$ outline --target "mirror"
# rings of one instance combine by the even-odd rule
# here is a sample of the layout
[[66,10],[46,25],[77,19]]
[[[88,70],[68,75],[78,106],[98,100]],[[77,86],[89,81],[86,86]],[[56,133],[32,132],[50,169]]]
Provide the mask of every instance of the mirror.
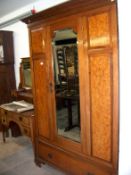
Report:
[[57,129],[58,135],[77,142],[80,142],[80,109],[79,88],[79,82],[78,65],[78,61],[77,40],[77,33],[72,30],[74,29],[67,29],[63,30],[59,30],[54,32],[54,37],[52,41],[53,52],[54,62],[54,70],[55,88],[56,110],[56,117]]
[[4,52],[2,40],[2,37],[0,37],[0,63],[3,63],[4,61]]
[[2,40],[2,37],[0,37],[0,63],[3,63],[4,61],[4,52]]
[[4,54],[3,49],[3,45],[0,45],[0,63],[3,63],[4,61]]
[[31,89],[32,86],[31,75],[30,60],[30,58],[28,57],[24,57],[26,58],[21,58],[22,60],[20,66],[20,77],[21,81],[20,79],[21,82],[20,83],[22,88],[29,89]]

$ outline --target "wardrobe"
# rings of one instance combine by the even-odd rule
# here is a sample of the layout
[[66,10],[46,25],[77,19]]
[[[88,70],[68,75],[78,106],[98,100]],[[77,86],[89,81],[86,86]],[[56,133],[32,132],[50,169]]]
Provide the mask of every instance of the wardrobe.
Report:
[[28,24],[30,40],[31,62],[34,101],[35,109],[35,124],[34,128],[35,142],[35,161],[37,165],[47,163],[61,169],[68,174],[77,175],[118,175],[118,119],[118,103],[119,99],[118,92],[118,39],[117,4],[115,0],[71,0],[21,20]]

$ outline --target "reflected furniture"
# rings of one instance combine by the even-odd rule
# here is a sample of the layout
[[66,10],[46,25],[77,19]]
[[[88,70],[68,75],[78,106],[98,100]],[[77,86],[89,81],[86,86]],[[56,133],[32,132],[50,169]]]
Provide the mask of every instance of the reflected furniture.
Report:
[[[31,63],[31,67],[33,82],[33,92],[35,111],[34,141],[35,143],[35,163],[40,166],[43,163],[48,163],[61,169],[68,174],[75,175],[118,175],[118,89],[118,54],[117,11],[117,5],[116,1],[106,0],[72,0],[52,8],[46,10],[21,20],[28,24],[30,39]],[[68,120],[67,115],[67,103],[62,100],[58,104],[58,93],[63,93],[64,91],[59,90],[60,83],[58,78],[59,72],[56,54],[56,50],[63,47],[65,45],[70,48],[72,45],[62,42],[58,47],[57,43],[61,40],[67,40],[75,37],[75,44],[77,47],[77,59],[72,56],[72,53],[69,54],[67,63],[72,73],[72,69],[71,65],[73,58],[76,60],[76,66],[78,71],[76,73],[78,87],[80,114],[80,128],[75,127],[65,132],[64,130]],[[74,121],[78,113],[76,115],[77,107],[74,101],[72,104],[72,116]]]
[[30,61],[30,57],[23,57],[22,59],[21,57],[20,68],[20,78],[19,89],[22,88],[27,88],[31,89],[32,86],[31,75]]
[[[68,94],[68,92],[58,92],[60,93],[56,93],[56,99],[62,99],[62,101],[66,101],[67,103],[67,111],[68,109],[67,115],[68,121],[67,126],[66,126],[64,131],[68,131],[68,130],[72,129],[72,128],[77,126],[80,127],[80,113],[79,109],[80,111],[79,106],[79,94]],[[77,102],[76,103],[78,106],[77,111],[78,109],[77,124],[73,124],[73,112],[72,110],[73,102]]]
[[[58,76],[59,83],[59,89],[58,86],[58,81],[57,83],[56,96],[56,100],[57,104],[60,100],[60,102],[65,104],[66,102],[67,108],[67,114],[68,122],[66,127],[65,125],[65,130],[63,131],[67,131],[71,129],[76,126],[76,125],[73,124],[73,111],[72,106],[73,108],[73,102],[76,102],[78,106],[78,112],[77,116],[78,120],[77,121],[77,126],[80,126],[80,122],[79,101],[79,88],[78,90],[79,85],[78,78],[79,80],[78,73],[78,59],[77,48],[73,46],[70,47],[71,41],[73,41],[74,46],[76,42],[76,39],[70,39],[72,40],[67,39],[69,40],[64,40],[56,41],[57,45],[56,45],[57,47],[59,42],[59,47],[61,47],[56,49],[56,57],[58,66],[58,74],[59,75],[55,74],[55,76]],[[59,34],[57,31],[57,36],[58,38]],[[70,71],[70,67],[72,67],[72,71]],[[71,52],[69,51],[74,52],[76,53],[70,53]],[[55,68],[57,67],[57,65],[55,65]],[[55,70],[55,73],[57,72],[56,69]],[[70,55],[72,54],[72,58]],[[70,60],[68,57],[70,56]],[[64,45],[62,48],[63,43]]]
[[69,82],[67,82],[68,78],[68,69],[65,57],[65,49],[57,49],[56,53],[58,65],[59,72],[58,77],[60,82],[60,86],[61,90],[63,90],[67,89],[68,85],[67,83]]
[[21,58],[21,60],[19,69],[20,77],[20,81],[19,86],[17,90],[16,89],[12,91],[12,95],[14,100],[24,100],[30,103],[33,103],[32,87],[31,71],[30,64],[30,57],[25,57]]

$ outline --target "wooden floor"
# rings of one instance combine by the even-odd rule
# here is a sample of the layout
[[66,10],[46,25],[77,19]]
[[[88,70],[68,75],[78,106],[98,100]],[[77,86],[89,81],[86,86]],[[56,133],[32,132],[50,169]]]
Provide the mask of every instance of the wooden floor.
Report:
[[6,143],[3,143],[2,141],[1,132],[0,135],[0,175],[65,175],[64,173],[57,170],[47,165],[44,165],[40,168],[35,165],[34,160],[33,154],[32,147],[30,140],[26,137],[11,138],[11,137],[8,138]]

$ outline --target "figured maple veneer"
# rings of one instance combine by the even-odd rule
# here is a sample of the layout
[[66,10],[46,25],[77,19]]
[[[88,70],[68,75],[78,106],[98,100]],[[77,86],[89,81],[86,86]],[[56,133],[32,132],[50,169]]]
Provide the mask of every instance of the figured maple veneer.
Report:
[[107,13],[103,13],[101,14],[89,17],[88,19],[89,31],[89,41],[90,47],[96,47],[105,46],[110,44],[110,37],[109,22],[109,14]]
[[108,54],[101,54],[91,55],[89,60],[90,64],[90,79],[91,99],[91,112],[92,132],[92,152],[93,156],[109,161],[111,160],[111,123],[112,119],[111,98],[111,65],[110,54],[106,53]]

